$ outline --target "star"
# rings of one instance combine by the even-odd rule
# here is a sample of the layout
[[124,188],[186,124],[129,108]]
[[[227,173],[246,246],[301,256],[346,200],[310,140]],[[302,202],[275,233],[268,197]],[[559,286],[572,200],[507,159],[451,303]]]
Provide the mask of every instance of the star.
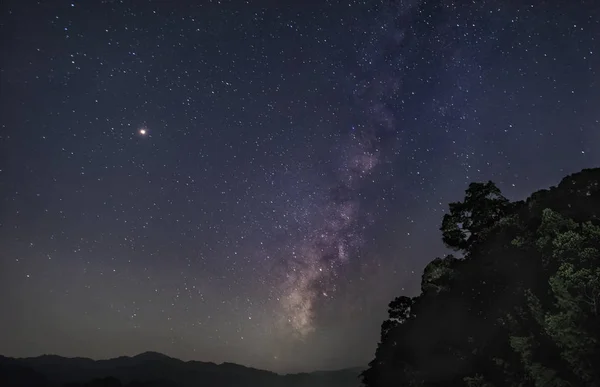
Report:
[[147,135],[147,129],[143,128],[142,127],[139,131],[139,133],[142,137],[143,136]]

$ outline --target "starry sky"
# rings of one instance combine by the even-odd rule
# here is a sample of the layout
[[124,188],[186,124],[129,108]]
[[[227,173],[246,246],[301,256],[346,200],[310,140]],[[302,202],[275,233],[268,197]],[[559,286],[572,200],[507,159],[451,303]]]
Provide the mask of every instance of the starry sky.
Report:
[[600,165],[600,3],[593,1],[328,1],[302,2],[244,1],[61,1],[2,0],[1,9],[0,99],[0,340],[4,356],[36,356],[44,353],[102,358],[156,351],[186,360],[227,361],[284,373],[365,365],[373,356],[389,300],[399,296],[418,292],[421,270],[431,259],[446,254],[438,228],[448,202],[461,199],[469,182],[494,180],[509,198],[522,199],[535,190],[557,184],[564,175]]

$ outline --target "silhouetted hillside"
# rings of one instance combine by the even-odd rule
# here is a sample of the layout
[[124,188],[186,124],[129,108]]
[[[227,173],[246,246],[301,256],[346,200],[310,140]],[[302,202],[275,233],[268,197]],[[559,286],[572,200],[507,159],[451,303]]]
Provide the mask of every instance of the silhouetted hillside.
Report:
[[358,376],[363,369],[355,368],[336,371],[324,371],[309,373],[281,375],[268,371],[255,369],[231,363],[216,364],[208,362],[184,361],[153,352],[148,352],[132,357],[123,357],[97,361],[85,358],[69,358],[53,355],[17,359],[0,356],[0,385],[4,387],[60,387],[64,386],[77,387],[124,386],[135,387],[164,387],[213,386],[226,387],[230,386],[259,387],[354,387],[361,385]]
[[365,386],[372,387],[411,386],[430,387],[559,387],[600,386],[600,232],[600,167],[567,176],[555,187],[535,192],[525,201],[510,202],[493,182],[469,184],[463,201],[449,204],[449,211],[442,217],[441,228],[443,242],[458,254],[434,259],[423,270],[420,294],[415,297],[399,296],[389,304],[389,318],[381,325],[381,337],[374,358],[363,375]]

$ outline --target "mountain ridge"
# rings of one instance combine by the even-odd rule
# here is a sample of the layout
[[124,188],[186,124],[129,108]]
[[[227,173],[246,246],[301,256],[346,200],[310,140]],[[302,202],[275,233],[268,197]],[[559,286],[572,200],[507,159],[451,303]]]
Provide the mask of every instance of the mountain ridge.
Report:
[[268,372],[281,376],[291,375],[312,374],[320,374],[333,372],[363,370],[367,367],[355,366],[333,369],[319,369],[311,371],[293,372],[282,373],[254,367],[232,362],[225,361],[221,363],[191,359],[193,360],[184,360],[154,351],[146,351],[135,355],[130,356],[126,355],[103,359],[93,359],[88,357],[78,356],[72,356],[74,357],[51,354],[42,354],[37,356],[19,357],[8,356],[0,354],[0,360],[4,359],[25,360],[47,358],[62,359],[98,362],[111,361],[121,359],[139,359],[150,360],[169,359],[184,363],[196,363],[213,365],[218,366],[227,365],[231,365],[253,370]]
[[[316,386],[329,387],[357,387],[361,384],[358,377],[364,368],[360,367],[351,367],[338,370],[322,370],[309,372],[280,374],[272,371],[263,370],[229,362],[218,363],[193,360],[184,361],[158,352],[147,351],[133,356],[122,356],[114,358],[96,360],[83,357],[67,357],[50,354],[45,354],[34,357],[13,358],[0,355],[0,384],[4,386],[24,386],[56,387],[65,385],[78,386],[88,386],[91,380],[99,380],[105,378],[113,378],[121,383],[115,385],[140,385],[139,383],[155,383],[147,385],[156,385],[156,381],[162,381],[159,385],[179,386],[184,387],[202,385],[237,386],[260,386],[277,387],[281,386],[300,387]],[[17,381],[31,376],[36,383]],[[44,382],[40,381],[43,376]]]

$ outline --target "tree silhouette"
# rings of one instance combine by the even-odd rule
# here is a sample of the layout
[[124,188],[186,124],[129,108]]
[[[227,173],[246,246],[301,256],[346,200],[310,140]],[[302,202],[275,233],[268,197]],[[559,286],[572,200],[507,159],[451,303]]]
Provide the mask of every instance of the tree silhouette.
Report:
[[471,183],[466,191],[464,202],[455,202],[449,204],[449,213],[444,215],[441,228],[443,237],[443,241],[447,246],[456,250],[465,251],[479,238],[480,234],[495,223],[504,216],[509,207],[509,201],[502,195],[500,190],[492,181],[485,183]]
[[588,169],[563,179],[559,185],[533,194],[525,201],[509,202],[492,182],[470,184],[462,202],[451,203],[440,228],[445,245],[461,254],[460,258],[452,255],[435,259],[424,268],[420,293],[417,297],[399,297],[390,303],[389,318],[381,326],[381,337],[374,358],[361,376],[365,386],[469,386],[474,387],[527,386],[600,386],[600,213],[600,169]]

